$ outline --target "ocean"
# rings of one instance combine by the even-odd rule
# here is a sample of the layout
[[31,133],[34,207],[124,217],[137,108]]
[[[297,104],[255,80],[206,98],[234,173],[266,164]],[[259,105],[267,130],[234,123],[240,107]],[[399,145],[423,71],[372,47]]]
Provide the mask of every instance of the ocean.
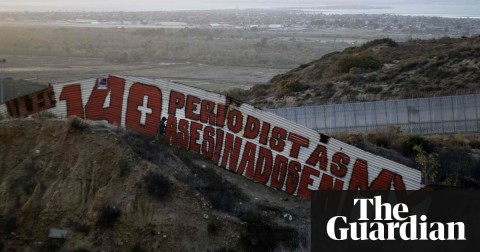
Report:
[[386,14],[420,16],[434,16],[452,18],[480,18],[480,1],[459,0],[450,2],[444,1],[434,1],[427,4],[425,0],[413,1],[409,4],[404,2],[408,0],[396,1],[364,0],[352,1],[354,5],[348,5],[341,1],[330,2],[326,0],[327,4],[322,4],[326,1],[292,0],[275,1],[271,0],[259,0],[255,1],[249,0],[211,0],[197,1],[187,0],[169,1],[137,0],[134,4],[128,0],[108,1],[103,2],[99,1],[87,0],[80,2],[52,2],[44,0],[43,3],[27,1],[12,2],[0,1],[0,11],[165,11],[227,9],[291,9],[302,10],[311,13],[340,14]]

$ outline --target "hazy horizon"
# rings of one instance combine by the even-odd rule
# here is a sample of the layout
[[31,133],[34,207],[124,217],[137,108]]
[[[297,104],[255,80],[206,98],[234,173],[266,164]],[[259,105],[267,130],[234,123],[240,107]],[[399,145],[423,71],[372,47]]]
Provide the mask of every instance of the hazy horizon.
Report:
[[225,9],[250,9],[254,8],[267,9],[289,8],[304,9],[308,10],[312,9],[327,13],[344,14],[381,14],[385,13],[389,14],[410,15],[442,16],[449,17],[480,17],[480,1],[474,0],[458,0],[454,2],[446,0],[395,0],[391,1],[379,0],[326,0],[322,1],[308,0],[231,0],[202,0],[198,1],[186,0],[178,0],[174,2],[162,0],[138,0],[134,2],[125,0],[109,0],[101,1],[85,0],[81,2],[70,0],[18,0],[14,2],[4,0],[0,0],[0,11],[112,11],[163,11]]

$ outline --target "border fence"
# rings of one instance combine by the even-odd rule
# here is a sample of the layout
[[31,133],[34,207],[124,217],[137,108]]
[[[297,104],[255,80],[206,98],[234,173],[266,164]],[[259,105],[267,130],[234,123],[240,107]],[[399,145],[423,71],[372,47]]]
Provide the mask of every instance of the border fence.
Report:
[[[213,162],[217,166],[264,185],[294,195],[309,198],[312,190],[324,189],[347,190],[367,190],[373,188],[380,190],[415,190],[425,187],[421,182],[421,172],[417,170],[365,151],[263,110],[258,109],[246,103],[237,103],[232,99],[220,94],[164,80],[155,80],[139,77],[110,75],[101,77],[63,83],[53,84],[50,88],[10,100],[5,104],[0,104],[0,116],[25,117],[43,111],[47,111],[61,118],[74,117],[90,120],[100,120],[145,135],[156,136],[161,118],[167,118],[165,124],[166,128],[163,142],[174,147],[199,154]],[[0,123],[0,131],[8,125]]]
[[445,134],[468,133],[475,134],[480,132],[480,94],[436,97],[396,100],[380,101],[357,103],[333,104],[314,106],[268,109],[268,111],[307,127],[323,133],[330,134],[345,132],[367,132],[391,126],[399,127],[405,133],[415,133],[424,135],[435,134]]

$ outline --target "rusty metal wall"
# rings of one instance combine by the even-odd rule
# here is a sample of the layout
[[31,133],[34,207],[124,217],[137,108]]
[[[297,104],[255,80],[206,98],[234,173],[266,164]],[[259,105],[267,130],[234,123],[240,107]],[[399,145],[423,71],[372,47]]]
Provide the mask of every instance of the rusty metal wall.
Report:
[[[22,96],[7,101],[4,105],[9,116],[14,117],[25,117],[30,115],[47,109],[55,106],[53,89],[54,88],[51,87],[41,90]],[[0,114],[4,113],[6,112],[0,110]]]
[[6,105],[7,104],[0,104],[0,118],[5,118],[9,117],[8,109]]
[[265,185],[291,194],[309,197],[309,191],[321,188],[336,189],[402,189],[415,190],[421,188],[421,176],[419,171],[372,154],[351,146],[269,112],[258,109],[248,104],[240,103],[219,94],[167,81],[125,76],[109,76],[106,81],[90,79],[53,85],[57,106],[48,110],[60,117],[76,116],[92,120],[101,120],[145,134],[156,135],[160,118],[167,117],[167,141],[177,147],[200,153],[221,167]]

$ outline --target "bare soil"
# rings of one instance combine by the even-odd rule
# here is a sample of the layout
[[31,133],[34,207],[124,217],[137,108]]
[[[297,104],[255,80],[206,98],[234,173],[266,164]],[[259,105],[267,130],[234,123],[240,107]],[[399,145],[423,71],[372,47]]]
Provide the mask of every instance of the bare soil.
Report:
[[1,56],[7,59],[7,63],[0,65],[0,72],[3,77],[10,77],[14,79],[22,79],[46,85],[49,83],[56,83],[98,77],[105,74],[115,74],[167,79],[182,82],[186,84],[196,86],[210,90],[226,90],[239,87],[248,88],[253,85],[265,83],[274,76],[286,71],[286,69],[278,69],[255,67],[227,66],[215,66],[184,62],[161,62],[149,63],[127,64],[123,65],[110,63],[106,63],[103,59],[78,57],[36,56],[8,55]]
[[[157,164],[144,160],[134,148],[145,148],[144,144],[133,138],[124,138],[128,132],[98,123],[91,122],[85,129],[62,120],[48,119],[0,120],[0,244],[5,249],[19,249],[27,251],[49,248],[73,250],[84,249],[92,251],[130,251],[135,248],[147,251],[215,251],[222,250],[245,251],[245,238],[251,228],[240,217],[243,210],[255,209],[279,225],[295,228],[307,240],[310,225],[308,201],[276,191],[216,167],[202,159],[186,162],[184,156],[178,156],[176,151],[164,145],[146,147]],[[192,163],[198,163],[202,169],[211,169],[238,188],[249,197],[249,201],[237,202],[234,212],[219,211],[192,183],[187,183],[180,179],[195,175]],[[146,177],[154,174],[165,177],[171,191],[166,198],[157,198],[149,189]],[[62,240],[48,238],[51,227],[68,231],[66,239]],[[103,214],[106,207],[120,212],[118,219],[110,219]],[[292,221],[284,219],[285,214],[292,214]],[[106,226],[100,223],[112,224]]]

